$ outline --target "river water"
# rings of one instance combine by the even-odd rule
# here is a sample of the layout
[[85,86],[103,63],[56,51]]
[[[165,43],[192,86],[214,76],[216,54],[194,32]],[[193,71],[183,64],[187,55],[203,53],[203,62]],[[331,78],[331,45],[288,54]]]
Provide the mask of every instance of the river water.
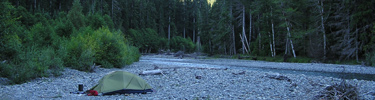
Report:
[[[225,68],[234,69],[249,70],[253,71],[272,72],[286,74],[301,74],[315,76],[333,77],[337,78],[346,79],[351,79],[364,80],[375,81],[375,74],[366,74],[352,73],[332,72],[312,71],[301,70],[285,69],[269,68],[259,67],[255,67],[238,64],[233,64],[233,62],[236,63],[244,63],[243,60],[239,60],[239,62],[234,62],[237,60],[228,60],[227,64],[226,62],[222,60],[216,61],[217,60],[204,61],[193,59],[179,59],[159,58],[151,58],[147,57],[147,59],[142,59],[139,61],[150,62],[157,64],[173,65],[177,66],[188,67],[196,67],[217,68]],[[260,62],[259,66],[260,65],[262,65],[263,61],[257,61],[258,63]],[[269,62],[265,62],[263,63],[267,63]]]

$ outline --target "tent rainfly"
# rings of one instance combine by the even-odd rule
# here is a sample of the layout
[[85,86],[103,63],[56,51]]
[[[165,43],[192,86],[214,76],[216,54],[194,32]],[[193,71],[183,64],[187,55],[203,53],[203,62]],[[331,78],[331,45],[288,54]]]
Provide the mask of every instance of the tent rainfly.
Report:
[[153,91],[150,85],[144,80],[140,77],[131,73],[123,71],[114,71],[116,72],[112,72],[105,76],[100,80],[98,84],[91,88],[90,90],[95,90],[99,93],[102,93],[102,95],[122,94],[127,93],[142,93],[153,92]]

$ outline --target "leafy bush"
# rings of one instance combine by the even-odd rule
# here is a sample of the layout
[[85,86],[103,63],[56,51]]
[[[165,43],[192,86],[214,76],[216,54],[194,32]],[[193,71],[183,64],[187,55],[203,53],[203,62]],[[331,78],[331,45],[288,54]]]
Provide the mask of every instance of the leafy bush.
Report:
[[[57,54],[59,53],[59,52],[55,52],[55,50],[51,47],[49,47],[43,50],[41,50],[41,54],[39,58],[41,65],[48,67],[48,73],[51,74],[56,75],[54,76],[58,75],[62,74],[60,73],[63,69],[64,68],[63,63],[63,61],[61,57],[63,57],[62,54]],[[59,49],[60,52],[61,53],[61,52]]]
[[107,67],[118,67],[118,68],[122,67],[127,64],[129,64],[134,61],[128,59],[128,57],[130,58],[134,56],[132,55],[128,55],[130,54],[130,50],[128,45],[123,41],[125,41],[124,37],[121,32],[110,32],[108,28],[106,26],[105,28],[101,28],[93,33],[93,35],[99,38],[100,38],[101,43],[100,44],[100,50],[96,51],[99,53],[95,56],[97,58],[96,62],[101,64],[105,64],[102,66]]
[[55,49],[50,48],[42,49],[38,49],[37,46],[27,46],[22,49],[14,58],[9,61],[0,64],[0,68],[2,73],[1,75],[8,78],[13,82],[11,83],[16,83],[16,84],[25,82],[31,79],[33,79],[39,77],[47,77],[51,75],[59,75],[60,73],[63,69],[63,64],[61,59],[56,54],[54,50]]
[[158,45],[159,49],[163,49],[168,47],[168,43],[167,45],[168,41],[168,39],[166,38],[159,38],[157,42],[157,47]]
[[140,49],[144,48],[144,42],[145,44],[144,40],[143,35],[144,37],[143,33],[137,30],[133,29],[129,29],[128,31],[130,39],[134,46],[135,45],[137,47],[141,48]]
[[195,49],[195,45],[192,41],[192,40],[188,38],[188,39],[178,36],[174,36],[176,37],[171,38],[170,43],[170,48],[174,51],[183,50],[187,52],[193,52]]
[[[90,66],[96,63],[108,68],[116,67],[118,68],[122,67],[127,64],[130,64],[135,61],[138,61],[140,56],[136,49],[126,44],[125,39],[121,32],[112,32],[106,27],[103,28],[100,28],[94,32],[90,32],[90,28],[88,29],[79,30],[84,33],[79,33],[78,32],[77,36],[71,38],[71,39],[67,45],[68,56],[65,60],[65,65],[68,66],[68,65],[76,69],[86,71],[90,71]],[[90,33],[85,33],[85,32],[89,32]]]
[[44,13],[37,12],[39,13],[35,13],[33,17],[33,18],[36,24],[37,23],[48,24],[49,23],[46,17],[47,17],[49,16]]
[[15,12],[15,16],[19,16],[20,17],[19,21],[23,23],[22,24],[29,28],[29,26],[33,26],[36,22],[36,17],[32,14],[27,11],[27,9],[21,6],[18,6]]
[[[70,42],[69,40],[67,44],[66,42],[66,47],[68,56],[64,58],[64,62],[65,66],[71,67],[75,69],[86,71],[90,70],[89,67],[89,66],[93,65],[94,61],[94,56],[96,52],[95,50],[99,49],[98,41],[93,37],[88,34],[81,33],[77,33],[77,36],[71,37]],[[92,31],[91,29],[87,29],[86,31]]]
[[371,52],[367,54],[366,57],[366,63],[367,61],[366,65],[373,66],[375,67],[375,52]]
[[56,38],[56,35],[53,29],[50,25],[44,25],[41,23],[37,23],[30,29],[30,33],[28,34],[26,34],[24,43],[27,45],[36,45],[40,47],[46,46],[50,46],[51,45],[54,38]]
[[107,27],[111,30],[114,28],[114,24],[110,16],[106,14],[107,15],[101,15],[100,13],[97,13],[93,14],[89,14],[86,19],[86,21],[87,25],[88,25],[94,29],[98,29],[102,27],[102,26],[106,26]]
[[157,32],[155,30],[148,28],[144,28],[146,29],[139,30],[131,29],[128,31],[130,35],[130,39],[131,41],[135,46],[140,48],[140,50],[145,52],[148,51],[150,52],[150,50],[155,52],[160,48],[166,47],[166,39],[158,36]]
[[55,29],[56,34],[61,37],[70,37],[71,33],[73,33],[73,31],[74,27],[72,22],[71,21],[64,18],[59,19],[61,20],[56,20],[56,24]]
[[9,34],[3,37],[0,38],[2,38],[2,42],[6,43],[1,45],[1,49],[0,50],[1,50],[0,55],[1,53],[1,60],[10,60],[16,58],[17,58],[17,54],[21,53],[22,51],[21,52],[22,46],[22,40],[18,35],[14,34],[11,35]]
[[86,21],[87,24],[94,29],[98,29],[103,26],[106,26],[107,25],[105,21],[102,16],[103,15],[98,14],[100,13],[96,13],[94,14],[88,15]]

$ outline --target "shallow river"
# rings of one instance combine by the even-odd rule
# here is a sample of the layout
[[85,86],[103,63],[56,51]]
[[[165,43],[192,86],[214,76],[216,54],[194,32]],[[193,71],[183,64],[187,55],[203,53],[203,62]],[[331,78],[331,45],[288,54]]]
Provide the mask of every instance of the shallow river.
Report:
[[[337,67],[333,68],[335,70],[344,70],[342,71],[332,71],[332,72],[324,70],[320,71],[317,71],[319,67],[315,70],[307,69],[301,69],[297,68],[295,69],[294,70],[293,65],[299,65],[296,67],[300,66],[309,65],[314,65],[312,64],[308,64],[304,63],[300,64],[296,63],[277,63],[273,62],[257,61],[238,60],[232,59],[210,59],[206,60],[198,59],[183,59],[161,58],[154,58],[146,57],[148,58],[143,58],[139,61],[144,62],[151,62],[157,64],[173,65],[177,66],[186,67],[197,67],[218,68],[224,68],[237,69],[248,70],[257,71],[272,72],[288,74],[301,74],[317,76],[334,77],[336,78],[349,79],[368,80],[375,81],[375,74],[358,73],[344,72],[345,68],[341,65],[329,64],[316,65],[312,66],[312,67],[324,65],[325,66],[336,66],[343,67],[341,69]],[[288,68],[271,67],[264,67],[268,65],[269,66],[288,66]],[[374,68],[369,66],[369,70],[373,70]],[[354,67],[351,65],[343,65],[345,66]],[[250,63],[252,64],[247,64]]]

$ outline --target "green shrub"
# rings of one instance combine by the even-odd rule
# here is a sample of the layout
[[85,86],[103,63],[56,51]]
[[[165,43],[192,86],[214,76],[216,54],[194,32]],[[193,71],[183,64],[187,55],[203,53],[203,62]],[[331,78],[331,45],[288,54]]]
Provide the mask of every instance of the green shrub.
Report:
[[63,68],[61,60],[56,55],[53,49],[52,48],[42,49],[42,50],[37,48],[37,46],[26,46],[18,55],[17,53],[17,57],[8,62],[1,64],[1,68],[4,73],[2,75],[7,77],[8,78],[13,82],[11,83],[16,83],[16,84],[25,82],[31,79],[33,79],[39,77],[47,77],[51,74],[58,75],[59,73],[62,69]]
[[7,77],[8,78],[12,75],[14,67],[9,64],[5,63],[0,63],[0,76],[3,77]]
[[366,54],[366,65],[373,66],[375,67],[375,52],[368,52],[370,53]]
[[29,27],[34,25],[36,23],[36,19],[37,19],[34,15],[27,11],[27,9],[22,6],[18,6],[15,12],[16,16],[19,16],[20,17],[19,21],[23,23],[22,24],[29,28]]
[[94,56],[99,48],[99,40],[96,38],[88,34],[81,33],[77,33],[77,36],[71,37],[70,41],[66,41],[69,43],[66,43],[66,48],[68,56],[64,58],[64,62],[65,66],[68,66],[78,70],[87,71],[89,70],[89,66],[93,65],[94,57]]
[[100,29],[94,32],[93,36],[100,38],[100,47],[98,51],[97,49],[98,54],[94,56],[98,59],[95,62],[102,64],[105,64],[104,67],[115,67],[120,68],[126,65],[138,60],[137,55],[139,53],[135,52],[139,50],[133,51],[135,50],[133,47],[133,49],[127,44],[125,39],[121,32],[120,31],[116,32],[110,32],[110,30],[106,27],[102,28],[100,28]]
[[133,45],[141,49],[144,48],[144,42],[145,44],[144,40],[145,41],[143,37],[144,36],[143,32],[142,32],[138,30],[133,29],[129,29],[128,31],[130,39]]
[[98,14],[100,13],[96,13],[94,14],[88,15],[86,21],[87,24],[94,29],[98,29],[103,26],[106,26],[106,23],[102,16],[103,15]]
[[91,27],[96,30],[97,29],[102,28],[100,27],[105,26],[108,27],[111,31],[114,27],[114,24],[110,16],[106,14],[107,15],[102,15],[99,13],[94,13],[96,14],[91,14],[86,17],[86,21],[87,25]]
[[166,39],[159,36],[158,35],[156,31],[150,28],[146,28],[139,30],[131,29],[127,32],[129,32],[130,41],[137,47],[141,49],[140,50],[144,52],[148,50],[155,52],[160,48],[162,48],[166,47]]
[[91,33],[85,33],[90,32],[90,28],[80,30],[80,33],[76,34],[78,35],[70,38],[72,39],[67,43],[67,48],[68,56],[64,60],[66,66],[70,66],[76,69],[86,71],[90,70],[90,66],[94,63],[101,65],[104,67],[110,68],[115,67],[119,68],[138,60],[139,58],[139,52],[135,48],[128,45],[124,37],[121,32],[111,32],[106,26],[97,30]]
[[57,21],[56,19],[56,22],[55,31],[58,36],[63,37],[70,37],[70,36],[73,32],[74,27],[72,22],[69,20],[62,18],[62,19]]
[[166,38],[162,38],[160,37],[157,42],[157,47],[160,47],[157,49],[163,49],[167,48],[168,43],[167,45],[168,42],[168,39]]
[[62,74],[60,72],[62,71],[64,67],[63,65],[63,61],[61,57],[61,54],[57,54],[53,48],[51,47],[49,47],[43,50],[41,50],[41,54],[39,58],[39,63],[40,61],[41,65],[48,67],[49,74],[48,72],[48,74],[58,75]]
[[174,36],[176,37],[171,38],[170,44],[170,48],[174,51],[183,50],[187,52],[194,52],[195,48],[195,44],[193,43],[191,39],[187,38],[188,39],[178,36]]
[[2,44],[0,50],[1,58],[0,60],[11,60],[17,58],[17,55],[22,52],[22,39],[16,34],[9,34],[2,37],[1,36],[2,42],[6,43],[4,44]]
[[49,16],[43,13],[38,13],[40,12],[36,13],[35,12],[34,16],[31,17],[34,19],[34,24],[37,23],[48,24],[49,23],[46,17],[47,17]]
[[24,43],[27,45],[36,45],[40,47],[46,46],[50,46],[52,43],[52,42],[56,35],[53,29],[50,25],[44,25],[41,23],[37,23],[30,29],[30,33],[28,34],[26,34]]

